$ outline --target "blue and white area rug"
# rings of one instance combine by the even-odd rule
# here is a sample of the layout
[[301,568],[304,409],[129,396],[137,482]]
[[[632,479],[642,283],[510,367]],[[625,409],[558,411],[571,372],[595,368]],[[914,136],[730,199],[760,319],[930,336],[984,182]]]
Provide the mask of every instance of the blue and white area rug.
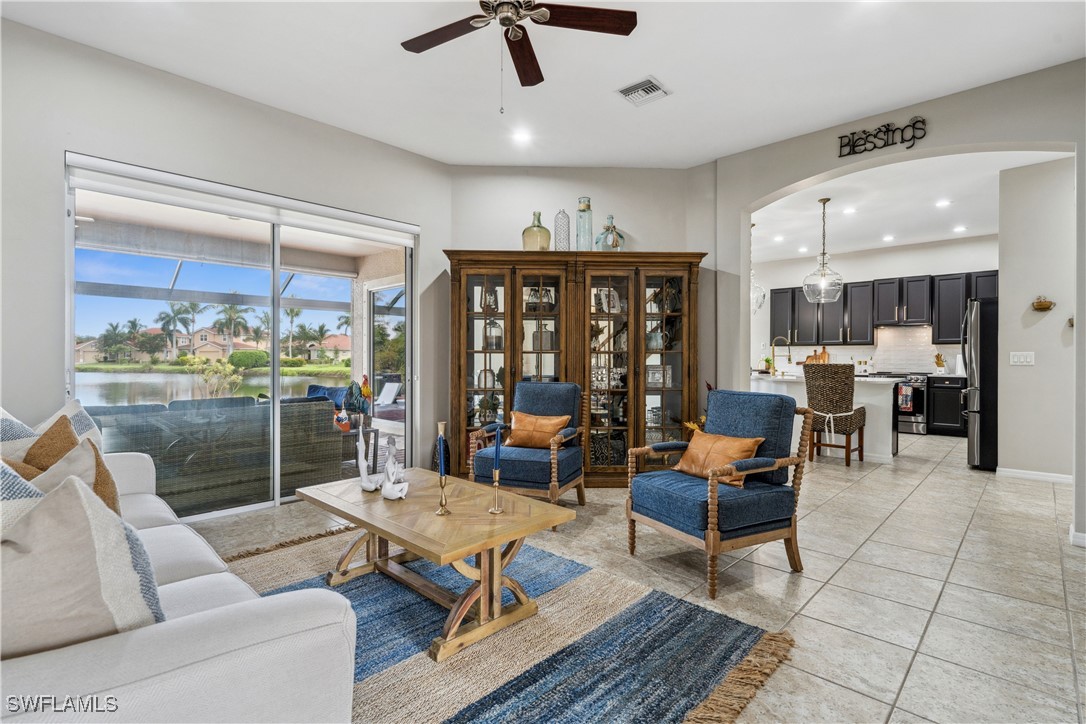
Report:
[[[360,722],[635,722],[732,722],[782,661],[786,659],[793,642],[787,633],[772,634],[724,615],[525,544],[508,571],[540,606],[538,614],[475,644],[442,663],[434,663],[427,654],[432,639],[439,634],[448,611],[382,574],[366,575],[333,589],[351,600],[358,622],[353,720]],[[304,588],[324,587],[324,576],[355,533],[351,532],[283,544],[275,549],[236,557],[230,568],[264,595]],[[407,566],[451,590],[462,591],[469,582],[450,568],[418,560]]]

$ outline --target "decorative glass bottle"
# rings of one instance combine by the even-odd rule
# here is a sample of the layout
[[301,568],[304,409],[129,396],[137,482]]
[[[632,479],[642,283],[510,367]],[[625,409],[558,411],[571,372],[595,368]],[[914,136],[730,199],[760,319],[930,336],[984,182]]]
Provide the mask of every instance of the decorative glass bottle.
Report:
[[576,237],[577,251],[591,251],[593,242],[592,229],[592,215],[590,197],[579,197],[578,203]]
[[554,249],[557,251],[570,251],[570,216],[562,209],[556,214],[554,222]]
[[549,250],[551,235],[549,231],[541,224],[540,216],[541,212],[535,211],[533,214],[533,219],[532,224],[524,229],[522,233],[522,242],[524,251],[545,251]]
[[621,251],[625,240],[623,235],[618,231],[613,222],[613,215],[608,215],[606,224],[601,232],[596,238],[595,243],[595,247],[597,251]]

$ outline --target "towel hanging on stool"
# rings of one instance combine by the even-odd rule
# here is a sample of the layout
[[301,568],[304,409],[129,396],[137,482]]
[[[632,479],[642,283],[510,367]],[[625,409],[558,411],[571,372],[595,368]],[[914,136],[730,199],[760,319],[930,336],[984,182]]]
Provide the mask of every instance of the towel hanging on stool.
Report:
[[901,412],[913,412],[913,402],[914,386],[906,384],[899,385],[898,400],[898,407]]

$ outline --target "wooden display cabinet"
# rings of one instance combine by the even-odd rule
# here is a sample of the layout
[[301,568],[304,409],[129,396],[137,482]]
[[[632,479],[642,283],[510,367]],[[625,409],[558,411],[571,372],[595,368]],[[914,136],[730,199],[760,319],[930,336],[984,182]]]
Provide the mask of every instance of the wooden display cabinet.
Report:
[[589,445],[585,452],[586,483],[597,486],[626,484],[626,449],[660,441],[689,439],[681,422],[698,417],[697,320],[698,269],[703,253],[512,252],[445,250],[451,264],[452,329],[450,449],[454,473],[465,476],[469,433],[490,422],[509,420],[516,381],[576,381],[588,396]]

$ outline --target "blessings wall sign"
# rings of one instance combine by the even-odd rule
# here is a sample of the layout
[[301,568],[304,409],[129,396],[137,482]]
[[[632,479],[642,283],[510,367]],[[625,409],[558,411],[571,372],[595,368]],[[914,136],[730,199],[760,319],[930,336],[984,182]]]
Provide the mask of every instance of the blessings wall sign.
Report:
[[899,127],[892,122],[884,124],[871,131],[865,129],[845,135],[839,136],[839,157],[851,156],[900,144],[909,149],[926,136],[926,120],[922,117],[917,116],[910,119],[907,125]]

